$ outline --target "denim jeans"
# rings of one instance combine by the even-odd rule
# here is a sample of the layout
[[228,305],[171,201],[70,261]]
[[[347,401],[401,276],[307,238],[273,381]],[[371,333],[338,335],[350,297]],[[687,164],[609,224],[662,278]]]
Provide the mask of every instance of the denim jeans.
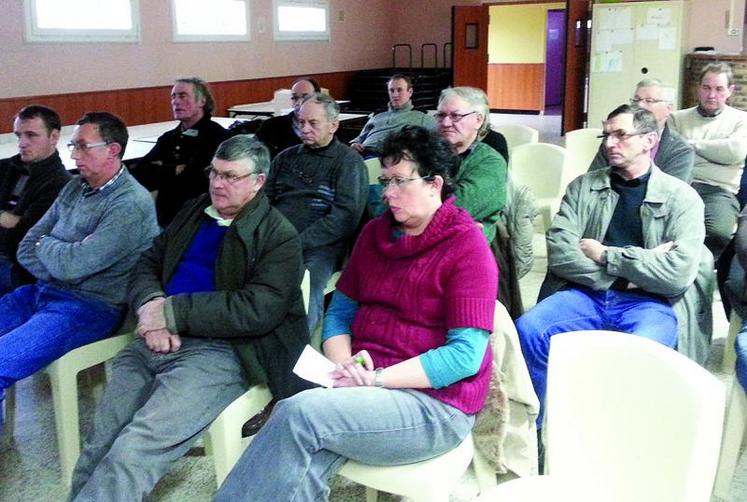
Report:
[[310,275],[310,294],[309,309],[307,318],[309,333],[313,334],[315,328],[324,313],[324,290],[330,278],[336,270],[339,260],[339,251],[335,249],[321,248],[315,248],[304,251],[304,264]]
[[16,274],[14,268],[15,267],[14,263],[3,256],[0,256],[0,297],[12,291],[18,287],[19,283],[16,278]]
[[555,334],[579,330],[611,330],[629,333],[651,339],[670,347],[675,347],[677,343],[678,331],[677,319],[673,310],[669,304],[644,295],[628,292],[610,291],[595,291],[577,288],[573,288],[560,291],[544,299],[517,320],[516,325],[522,350],[534,388],[542,406],[537,421],[538,428],[542,428],[546,388],[547,366],[551,337]]
[[119,353],[113,362],[113,375],[96,410],[93,429],[74,471],[70,499],[78,501],[122,501],[143,500],[174,462],[183,456],[220,412],[246,390],[246,381],[241,363],[231,343],[227,340],[182,337],[182,347],[175,352],[164,354],[156,353],[147,348],[143,339],[137,339]]
[[0,403],[4,398],[5,390],[17,381],[31,375],[71,350],[107,337],[118,328],[123,318],[122,310],[111,305],[40,282],[36,284],[22,286],[0,298]]
[[376,465],[394,465],[410,463],[434,457],[456,447],[470,431],[474,422],[474,417],[415,390],[394,390],[369,387],[308,390],[278,403],[271,417],[244,453],[219,490],[215,501],[232,502],[242,500],[256,502],[301,502],[327,500],[329,492],[328,479],[349,458],[364,463]]

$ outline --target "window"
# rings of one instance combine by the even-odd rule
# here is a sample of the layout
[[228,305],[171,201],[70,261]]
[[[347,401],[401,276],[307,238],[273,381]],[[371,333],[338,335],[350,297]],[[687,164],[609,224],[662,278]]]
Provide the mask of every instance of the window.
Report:
[[25,0],[26,40],[32,42],[139,42],[139,8],[138,0],[64,0]]
[[245,41],[250,39],[249,7],[247,0],[212,0],[208,3],[204,0],[172,0],[172,13],[174,41],[183,42]]
[[274,34],[275,40],[329,40],[329,6],[327,0],[275,0],[275,11]]

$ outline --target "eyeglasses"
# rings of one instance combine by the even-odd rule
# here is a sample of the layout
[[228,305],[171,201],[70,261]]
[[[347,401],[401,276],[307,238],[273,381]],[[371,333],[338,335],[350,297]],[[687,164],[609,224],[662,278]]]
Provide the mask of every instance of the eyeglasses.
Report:
[[437,112],[434,116],[436,120],[440,122],[444,120],[448,117],[452,123],[456,123],[460,121],[464,118],[470,115],[477,113],[476,111],[472,111],[472,112],[461,114],[453,112],[451,113]]
[[254,174],[260,174],[256,172],[251,172],[243,175],[239,175],[220,172],[216,170],[211,166],[208,166],[204,171],[208,177],[211,181],[217,178],[229,184],[234,184],[241,180],[250,176]]
[[666,101],[662,99],[646,98],[641,98],[635,97],[629,100],[632,105],[639,105],[640,103],[644,103],[648,105],[656,104],[662,102]]
[[433,176],[427,176],[411,178],[405,177],[395,176],[391,178],[380,176],[378,178],[378,182],[385,191],[389,186],[394,186],[399,188],[408,183],[413,181],[420,180],[424,180],[428,181],[432,180]]
[[605,132],[596,137],[605,141],[611,137],[618,141],[624,141],[634,136],[646,134],[652,131],[631,131],[617,130],[617,131],[608,132],[610,133]]
[[71,153],[77,150],[84,153],[91,149],[101,147],[110,144],[106,142],[92,143],[77,143],[71,142],[66,145],[68,149]]

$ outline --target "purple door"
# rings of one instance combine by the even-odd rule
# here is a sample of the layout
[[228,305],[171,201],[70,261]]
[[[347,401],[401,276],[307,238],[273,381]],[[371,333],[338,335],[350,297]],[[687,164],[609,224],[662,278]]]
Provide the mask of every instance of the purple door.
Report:
[[564,76],[565,36],[565,10],[549,10],[547,13],[547,23],[545,77],[545,108],[555,106],[562,104]]

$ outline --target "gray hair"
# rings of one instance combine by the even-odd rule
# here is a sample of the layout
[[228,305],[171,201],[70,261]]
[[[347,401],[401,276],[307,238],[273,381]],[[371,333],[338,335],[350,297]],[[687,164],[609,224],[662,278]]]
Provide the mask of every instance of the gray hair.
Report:
[[307,97],[303,102],[303,104],[310,102],[322,105],[324,109],[327,120],[331,122],[338,120],[340,109],[335,99],[328,95],[316,92]]
[[222,142],[218,147],[214,156],[215,159],[231,162],[239,162],[243,161],[248,164],[247,169],[251,171],[253,165],[253,172],[265,174],[269,173],[270,163],[270,157],[268,149],[263,143],[252,136],[248,135],[236,135]]
[[733,85],[733,80],[734,78],[732,69],[730,65],[726,63],[720,62],[716,62],[707,64],[701,71],[699,78],[699,83],[703,83],[702,82],[704,78],[707,73],[725,74],[727,79],[727,83],[729,86]]
[[205,101],[203,109],[206,114],[212,114],[215,107],[215,102],[207,82],[198,77],[180,77],[175,80],[175,83],[183,83],[190,84],[193,86],[195,97],[198,100],[204,97]]
[[673,87],[668,85],[663,84],[661,80],[654,78],[647,78],[640,81],[636,84],[636,91],[642,88],[646,88],[655,87],[659,88],[661,92],[661,99],[665,102],[669,104],[673,104],[675,96],[675,91]]
[[462,86],[443,89],[439,98],[438,107],[445,101],[455,96],[467,102],[472,111],[479,113],[483,116],[483,121],[478,132],[478,137],[484,136],[488,131],[490,127],[490,123],[489,118],[490,110],[486,93],[483,90],[472,87]]

